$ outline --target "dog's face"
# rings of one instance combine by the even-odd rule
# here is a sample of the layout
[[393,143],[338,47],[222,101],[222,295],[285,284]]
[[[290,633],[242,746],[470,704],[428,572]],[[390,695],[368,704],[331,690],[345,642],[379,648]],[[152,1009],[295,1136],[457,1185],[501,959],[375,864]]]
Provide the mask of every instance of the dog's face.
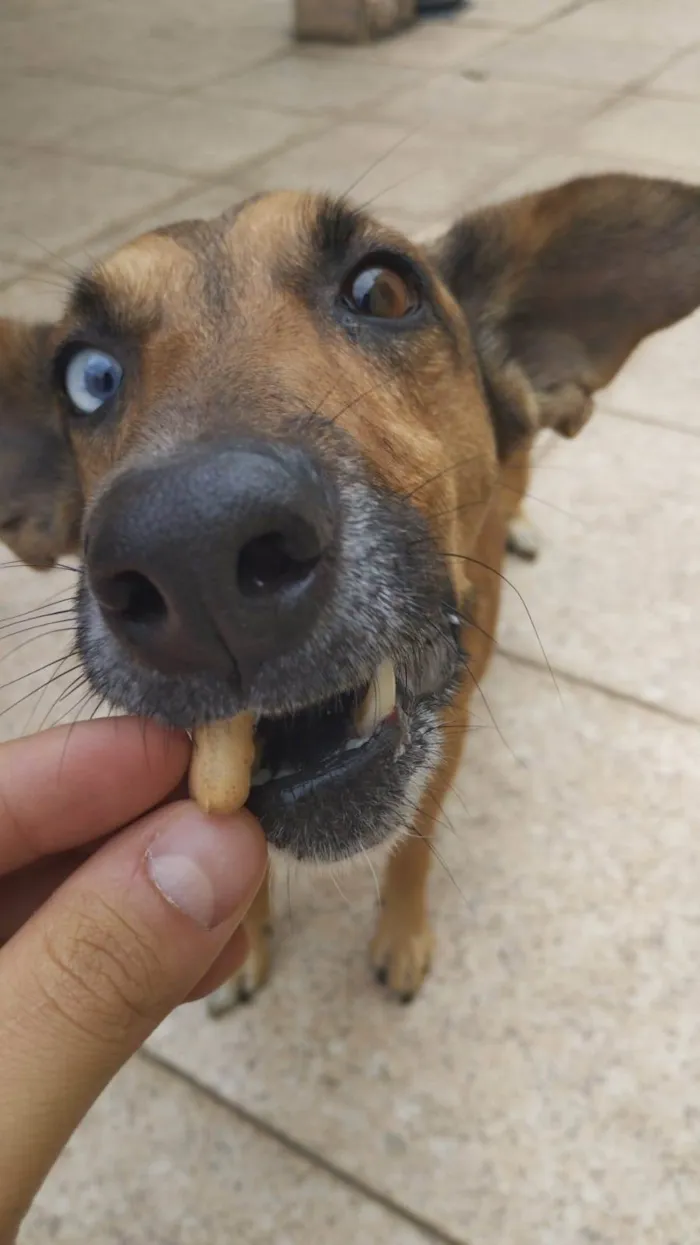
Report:
[[[95,690],[123,708],[187,728],[249,708],[257,715],[258,762],[250,801],[273,845],[301,858],[338,859],[379,844],[409,818],[440,756],[444,711],[457,691],[463,660],[460,643],[470,561],[489,507],[497,503],[499,464],[519,441],[546,424],[573,433],[588,414],[591,391],[610,378],[642,335],[689,312],[699,299],[697,258],[693,276],[677,262],[691,227],[697,251],[700,216],[696,191],[678,185],[598,178],[461,222],[430,254],[342,203],[311,195],[275,194],[255,199],[217,220],[188,222],[140,237],[78,282],[63,321],[38,339],[37,390],[64,432],[56,463],[77,473],[84,504],[78,638],[83,661]],[[657,246],[649,261],[651,307],[629,288],[635,265],[629,236]],[[76,488],[52,480],[53,513]],[[37,457],[28,444],[24,469]]]
[[[277,194],[253,201],[231,216],[145,235],[89,274],[76,290],[56,343],[55,380],[70,428],[85,498],[85,572],[79,602],[81,651],[95,688],[123,707],[187,727],[249,707],[258,715],[259,764],[250,801],[273,844],[301,856],[341,856],[378,843],[419,795],[439,749],[439,714],[454,689],[461,661],[459,631],[461,568],[451,575],[444,552],[470,550],[497,478],[494,435],[463,313],[419,249],[342,204],[307,195]],[[469,470],[454,472],[457,457]]]

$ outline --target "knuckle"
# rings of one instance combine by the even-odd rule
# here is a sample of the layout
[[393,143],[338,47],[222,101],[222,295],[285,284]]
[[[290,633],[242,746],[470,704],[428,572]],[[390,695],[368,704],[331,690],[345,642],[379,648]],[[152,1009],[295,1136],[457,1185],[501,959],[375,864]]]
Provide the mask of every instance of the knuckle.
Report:
[[162,965],[156,944],[110,905],[92,896],[73,914],[69,923],[58,922],[47,927],[43,939],[43,954],[39,975],[39,988],[50,1010],[71,1026],[94,1040],[121,1042],[133,1031],[158,1020],[166,1009]]

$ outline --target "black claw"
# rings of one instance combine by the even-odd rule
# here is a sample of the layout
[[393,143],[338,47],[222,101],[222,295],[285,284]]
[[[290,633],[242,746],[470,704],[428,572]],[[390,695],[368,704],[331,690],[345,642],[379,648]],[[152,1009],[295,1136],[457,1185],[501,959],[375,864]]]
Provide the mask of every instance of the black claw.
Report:
[[388,969],[386,965],[375,968],[375,979],[380,985],[385,986],[388,984]]
[[415,998],[415,991],[405,991],[400,993],[398,997],[401,1004],[404,1005],[410,1004]]
[[524,549],[515,539],[508,537],[506,543],[507,552],[523,561],[530,563],[536,561],[539,554],[539,550],[533,549]]
[[245,1005],[249,1004],[252,1000],[254,996],[254,991],[246,986],[239,986],[238,991],[238,1002]]

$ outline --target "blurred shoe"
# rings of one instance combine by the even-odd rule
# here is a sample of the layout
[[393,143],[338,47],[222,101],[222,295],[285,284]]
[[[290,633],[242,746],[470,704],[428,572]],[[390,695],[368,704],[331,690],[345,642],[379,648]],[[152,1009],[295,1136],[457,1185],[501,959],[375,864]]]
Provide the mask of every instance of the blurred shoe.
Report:
[[441,14],[457,10],[471,7],[471,0],[418,0],[417,5],[417,11],[418,15],[428,16],[434,14]]

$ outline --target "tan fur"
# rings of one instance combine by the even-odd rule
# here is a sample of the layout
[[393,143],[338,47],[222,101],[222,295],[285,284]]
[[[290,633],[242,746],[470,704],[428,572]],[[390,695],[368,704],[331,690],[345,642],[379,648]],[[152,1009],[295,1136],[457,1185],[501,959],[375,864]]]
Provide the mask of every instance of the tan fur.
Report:
[[[383,904],[371,950],[375,967],[399,996],[413,997],[433,954],[425,891],[436,817],[455,774],[468,721],[470,690],[485,672],[497,623],[502,564],[510,525],[519,518],[527,489],[531,440],[544,426],[572,436],[589,416],[593,392],[611,378],[641,338],[687,314],[700,302],[700,196],[691,188],[672,183],[613,177],[585,180],[467,217],[428,252],[369,220],[364,223],[368,251],[395,247],[429,268],[439,321],[402,340],[401,369],[387,370],[380,356],[360,350],[289,283],[278,279],[280,265],[304,277],[319,200],[316,196],[287,192],[260,197],[221,217],[208,231],[195,221],[138,239],[94,270],[91,281],[123,332],[139,343],[140,370],[115,427],[74,426],[70,437],[85,500],[95,497],[111,474],[134,460],[226,427],[233,406],[244,423],[247,402],[257,413],[256,433],[272,440],[283,435],[291,410],[306,409],[337,423],[358,445],[370,469],[385,487],[411,499],[427,518],[439,554],[445,557],[460,609],[473,609],[474,624],[463,635],[471,672],[445,717],[450,743],[411,826],[389,861],[382,890]],[[26,332],[0,324],[0,412],[10,390],[19,404],[35,409]],[[252,953],[245,989],[255,989],[267,975],[269,960],[269,899],[266,884],[246,922]],[[73,485],[55,490],[57,548],[68,544],[76,525],[63,517]],[[81,327],[75,302],[51,337],[57,341]],[[56,398],[45,388],[40,392],[47,419],[56,420]],[[17,553],[31,561],[29,543],[16,544]]]

